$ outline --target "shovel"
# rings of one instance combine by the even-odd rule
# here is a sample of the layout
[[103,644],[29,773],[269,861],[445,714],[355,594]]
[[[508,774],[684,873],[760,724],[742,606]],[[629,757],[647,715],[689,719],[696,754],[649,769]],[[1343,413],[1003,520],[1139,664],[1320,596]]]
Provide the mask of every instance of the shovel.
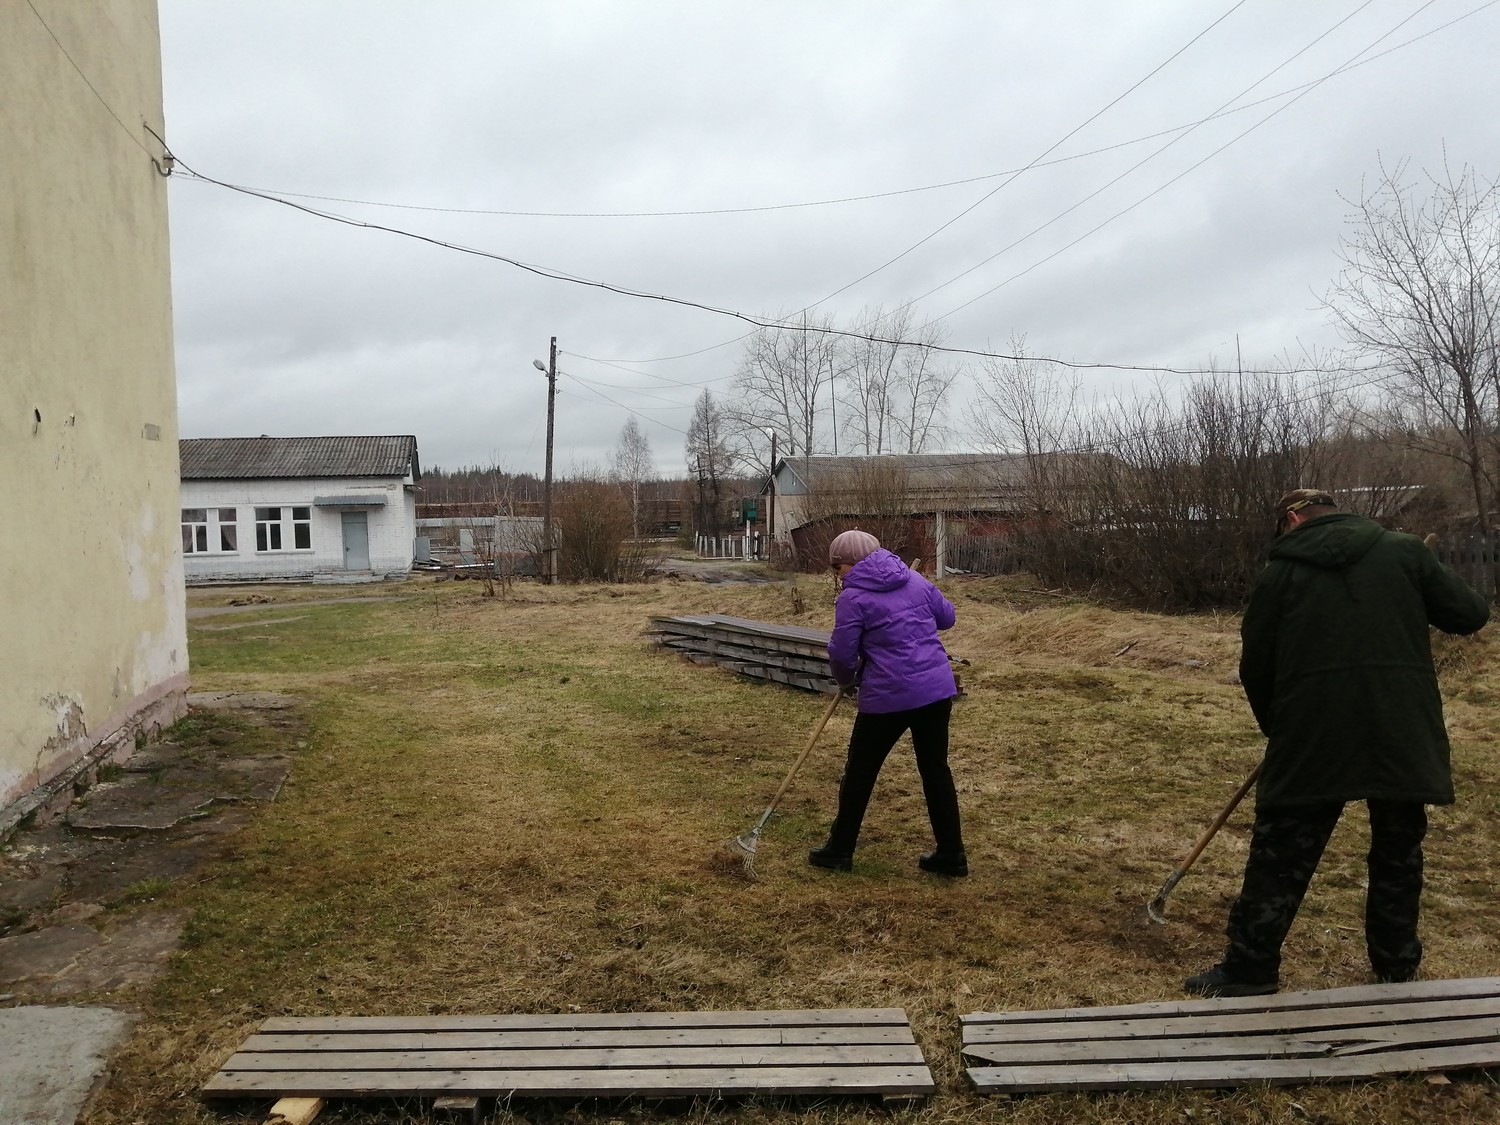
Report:
[[1261,763],[1257,763],[1246,778],[1214,820],[1200,836],[1190,851],[1170,875],[1158,892],[1145,907],[1145,916],[1151,923],[1166,924],[1168,920],[1164,912],[1167,898],[1199,857],[1207,845],[1220,829],[1255,783],[1261,771]]

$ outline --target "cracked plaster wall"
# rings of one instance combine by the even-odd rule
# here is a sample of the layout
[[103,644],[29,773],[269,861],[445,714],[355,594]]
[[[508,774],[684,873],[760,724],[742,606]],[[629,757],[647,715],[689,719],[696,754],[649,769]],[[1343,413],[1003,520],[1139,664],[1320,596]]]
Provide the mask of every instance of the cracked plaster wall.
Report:
[[98,0],[85,6],[38,0],[37,5],[0,4],[0,65],[8,92],[0,103],[0,368],[0,619],[6,670],[0,678],[0,813],[106,740],[125,741],[141,723],[157,726],[181,713],[187,678],[186,628],[179,526],[177,433],[165,181],[152,163],[163,151],[144,125],[165,136],[156,0]]

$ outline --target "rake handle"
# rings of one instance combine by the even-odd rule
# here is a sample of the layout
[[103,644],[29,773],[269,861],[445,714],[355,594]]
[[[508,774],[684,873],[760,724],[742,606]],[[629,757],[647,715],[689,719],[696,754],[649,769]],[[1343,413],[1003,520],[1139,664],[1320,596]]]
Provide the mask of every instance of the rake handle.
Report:
[[1191,868],[1208,844],[1222,827],[1258,779],[1262,763],[1258,762],[1224,807],[1198,839],[1192,849],[1182,861],[1169,882],[1168,890]]
[[762,817],[760,824],[764,824],[787,791],[813,749],[844,695],[844,691],[840,689],[832,698],[815,727],[806,745],[776,792]]

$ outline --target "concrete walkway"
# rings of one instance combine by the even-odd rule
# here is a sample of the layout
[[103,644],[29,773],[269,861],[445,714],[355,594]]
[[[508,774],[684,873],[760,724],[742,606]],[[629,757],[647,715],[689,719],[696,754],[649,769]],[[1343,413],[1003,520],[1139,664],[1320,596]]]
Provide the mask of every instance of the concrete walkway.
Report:
[[106,1008],[24,1006],[0,1010],[0,1042],[6,1046],[0,1053],[0,1121],[8,1125],[74,1125],[106,1074],[108,1056],[127,1036],[134,1017]]

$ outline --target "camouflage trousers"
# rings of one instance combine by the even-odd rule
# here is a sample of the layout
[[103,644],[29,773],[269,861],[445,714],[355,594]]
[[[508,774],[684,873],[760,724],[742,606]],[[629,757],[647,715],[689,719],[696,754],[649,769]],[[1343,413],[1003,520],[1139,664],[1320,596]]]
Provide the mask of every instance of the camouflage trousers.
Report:
[[[1328,841],[1345,807],[1342,801],[1257,812],[1241,893],[1229,912],[1227,931],[1229,946],[1222,966],[1231,977],[1256,982],[1274,982],[1279,976],[1281,948]],[[1402,980],[1414,977],[1423,953],[1417,931],[1423,876],[1422,842],[1428,826],[1425,805],[1412,802],[1371,800],[1367,803],[1371,828],[1365,920],[1367,949],[1372,969],[1378,979]]]

